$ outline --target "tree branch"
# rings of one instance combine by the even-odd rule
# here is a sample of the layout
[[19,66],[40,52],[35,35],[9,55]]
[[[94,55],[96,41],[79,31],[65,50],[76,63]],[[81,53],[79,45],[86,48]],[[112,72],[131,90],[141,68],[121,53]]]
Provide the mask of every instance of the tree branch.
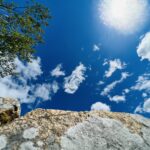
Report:
[[26,9],[28,7],[16,7],[12,8],[8,6],[1,4],[0,3],[0,7],[4,8],[5,9],[9,9],[13,11],[15,11],[17,9]]

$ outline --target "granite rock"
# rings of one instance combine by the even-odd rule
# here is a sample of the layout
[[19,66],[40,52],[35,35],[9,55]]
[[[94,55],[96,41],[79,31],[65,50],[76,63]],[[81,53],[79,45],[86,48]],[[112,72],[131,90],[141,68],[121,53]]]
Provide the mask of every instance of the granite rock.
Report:
[[56,110],[50,110],[38,109],[31,112],[24,116],[14,119],[13,121],[1,126],[0,127],[0,150],[150,150],[150,120],[138,115],[129,114],[123,113],[107,112],[101,111],[79,112],[66,111]]

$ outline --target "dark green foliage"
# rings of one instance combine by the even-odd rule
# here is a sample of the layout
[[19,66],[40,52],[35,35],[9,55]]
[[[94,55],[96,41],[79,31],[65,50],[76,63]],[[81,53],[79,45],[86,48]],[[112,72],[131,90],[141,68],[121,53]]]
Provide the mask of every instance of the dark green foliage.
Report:
[[[43,28],[48,25],[48,20],[50,17],[48,8],[47,8],[41,4],[38,3],[31,0],[26,2],[25,5],[21,6],[17,6],[17,4],[13,2],[7,2],[7,0],[0,0],[0,76],[2,77],[13,73],[14,67],[12,62],[15,59],[17,55],[21,60],[30,61],[33,55],[32,55],[35,51],[35,46],[38,46],[36,45],[43,42],[42,34],[44,33],[44,32]],[[7,66],[7,64],[12,64],[11,66]],[[5,66],[4,64],[5,61]]]

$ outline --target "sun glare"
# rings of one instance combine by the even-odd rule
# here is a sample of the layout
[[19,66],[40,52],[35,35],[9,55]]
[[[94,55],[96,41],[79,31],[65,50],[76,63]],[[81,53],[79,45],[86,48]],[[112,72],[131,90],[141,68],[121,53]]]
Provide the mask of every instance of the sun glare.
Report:
[[147,23],[149,14],[149,5],[147,0],[101,0],[99,9],[100,13],[100,18],[104,24],[111,28],[112,28],[124,34],[130,34],[134,33],[138,31]]

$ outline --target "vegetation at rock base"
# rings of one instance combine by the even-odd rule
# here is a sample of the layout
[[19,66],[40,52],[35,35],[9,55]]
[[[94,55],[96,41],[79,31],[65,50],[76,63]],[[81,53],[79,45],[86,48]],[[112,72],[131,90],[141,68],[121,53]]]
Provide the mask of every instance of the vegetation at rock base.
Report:
[[7,0],[0,0],[0,77],[5,77],[5,76],[13,74],[15,69],[14,59],[17,57],[22,60],[25,61],[31,61],[32,58],[35,51],[35,48],[38,44],[43,42],[43,40],[42,36],[44,32],[44,27],[48,25],[48,22],[51,17],[48,8],[41,4],[32,0],[28,0],[30,1],[23,2],[22,6],[18,5],[15,1],[8,2]]

